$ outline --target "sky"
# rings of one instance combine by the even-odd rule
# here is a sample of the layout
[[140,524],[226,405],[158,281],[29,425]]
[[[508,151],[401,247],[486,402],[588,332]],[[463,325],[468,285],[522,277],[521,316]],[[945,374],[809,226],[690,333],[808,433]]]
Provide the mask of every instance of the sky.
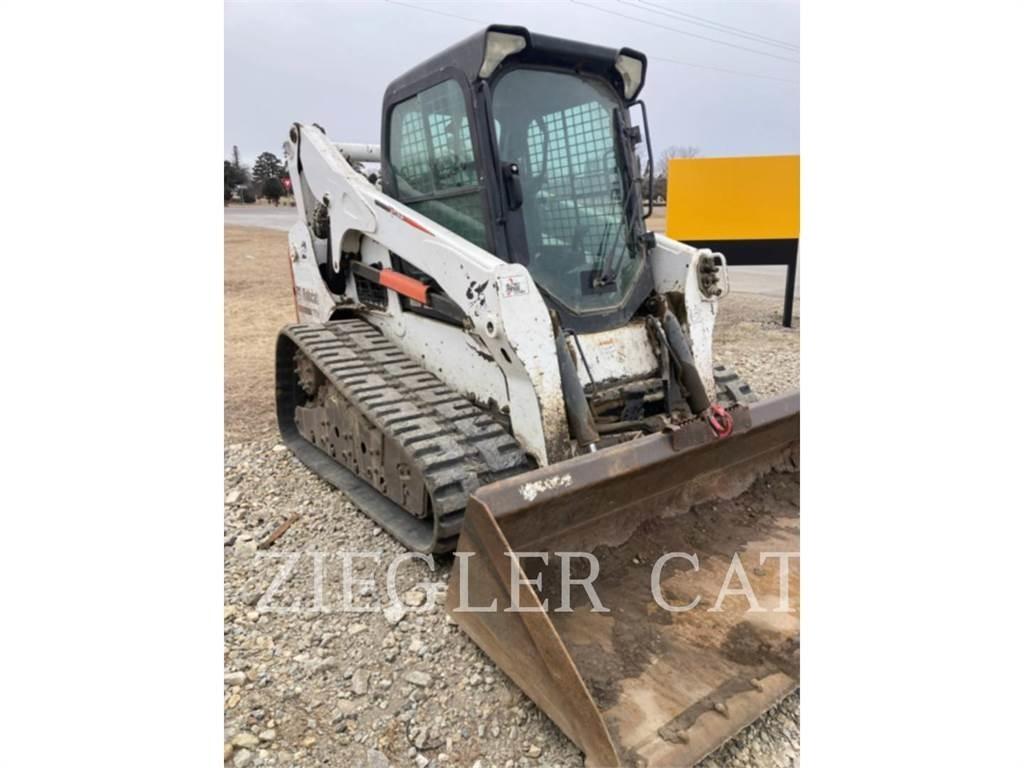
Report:
[[642,97],[646,101],[655,156],[670,145],[696,146],[701,157],[799,153],[799,63],[799,3],[768,0],[685,2],[674,0],[521,0],[514,2],[427,0],[338,0],[334,2],[229,2],[225,3],[225,158],[229,158],[234,144],[247,165],[263,150],[282,156],[281,147],[291,122],[320,123],[333,141],[379,143],[382,95],[389,82],[431,55],[491,23],[518,24],[536,32],[614,47],[630,47],[648,54],[648,74]]

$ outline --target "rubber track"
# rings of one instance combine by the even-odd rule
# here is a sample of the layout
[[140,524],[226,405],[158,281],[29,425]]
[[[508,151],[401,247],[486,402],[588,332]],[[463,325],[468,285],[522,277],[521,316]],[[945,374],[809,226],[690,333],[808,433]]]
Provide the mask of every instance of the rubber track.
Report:
[[360,319],[348,319],[319,324],[294,324],[282,330],[313,363],[346,401],[354,405],[377,429],[394,437],[406,452],[408,461],[417,465],[432,502],[439,539],[457,535],[469,496],[480,486],[533,468],[516,440],[494,418],[420,366],[370,324]]
[[713,371],[716,387],[716,398],[719,403],[726,406],[734,404],[751,404],[759,400],[750,385],[745,381],[732,369],[723,365],[715,365]]

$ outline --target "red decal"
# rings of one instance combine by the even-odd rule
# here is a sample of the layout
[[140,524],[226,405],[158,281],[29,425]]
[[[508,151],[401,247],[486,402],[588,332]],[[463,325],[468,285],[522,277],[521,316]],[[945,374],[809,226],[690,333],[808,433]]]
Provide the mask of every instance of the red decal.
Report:
[[405,223],[429,235],[433,236],[433,233],[425,227],[397,210],[385,204],[378,200],[375,200],[376,205],[391,214]]

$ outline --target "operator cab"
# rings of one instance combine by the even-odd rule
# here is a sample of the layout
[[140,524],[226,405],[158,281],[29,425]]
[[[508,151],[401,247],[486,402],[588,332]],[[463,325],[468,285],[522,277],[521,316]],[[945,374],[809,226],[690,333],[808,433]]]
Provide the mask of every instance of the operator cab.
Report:
[[394,81],[386,90],[383,109],[383,188],[387,194],[504,260],[525,265],[565,327],[586,333],[627,323],[653,289],[646,253],[651,244],[646,232],[635,148],[641,133],[630,125],[630,107],[635,105],[645,77],[646,56],[629,48],[613,49],[528,32],[525,28],[493,25],[438,54]]

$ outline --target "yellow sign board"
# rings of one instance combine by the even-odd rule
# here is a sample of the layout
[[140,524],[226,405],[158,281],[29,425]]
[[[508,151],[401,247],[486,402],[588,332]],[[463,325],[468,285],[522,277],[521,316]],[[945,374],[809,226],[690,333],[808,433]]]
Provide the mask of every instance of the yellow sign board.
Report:
[[799,237],[799,155],[779,156],[703,158],[677,158],[669,161],[667,188],[666,236],[679,241],[757,240],[764,239],[794,239]]

